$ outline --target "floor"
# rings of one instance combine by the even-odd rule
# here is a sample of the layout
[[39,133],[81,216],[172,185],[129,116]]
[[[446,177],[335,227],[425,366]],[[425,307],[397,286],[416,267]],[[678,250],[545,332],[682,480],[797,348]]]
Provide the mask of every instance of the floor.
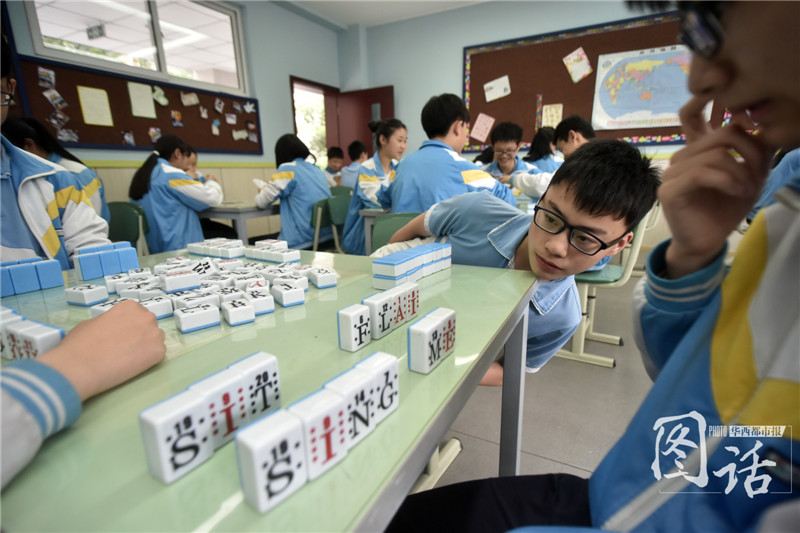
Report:
[[[630,301],[633,287],[642,278],[634,276],[624,287],[598,290],[596,331],[619,335],[623,338],[624,346],[616,346],[590,341],[586,341],[586,351],[593,354],[611,356],[616,359],[616,368],[607,368],[554,357],[538,373],[525,375],[522,448],[520,474],[531,474],[565,472],[588,478],[624,430],[651,386],[651,382],[643,368],[640,356],[632,337]],[[441,486],[463,481],[498,476],[501,388],[479,386],[447,434],[447,438],[456,437],[464,448],[436,486]]]

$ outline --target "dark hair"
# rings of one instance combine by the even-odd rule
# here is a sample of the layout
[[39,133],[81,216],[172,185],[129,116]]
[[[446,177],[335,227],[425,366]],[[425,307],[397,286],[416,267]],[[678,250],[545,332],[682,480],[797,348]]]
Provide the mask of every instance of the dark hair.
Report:
[[490,142],[493,144],[497,142],[507,141],[511,141],[518,144],[522,141],[523,131],[519,125],[511,122],[503,122],[494,127],[490,136]]
[[493,146],[489,145],[488,147],[483,150],[480,154],[473,159],[473,162],[478,162],[486,164],[493,162],[494,156],[494,151]]
[[342,159],[344,158],[344,154],[343,149],[337,146],[334,146],[327,149],[327,157],[329,160],[333,158],[337,158]]
[[298,158],[305,160],[311,153],[309,149],[301,139],[294,134],[285,134],[277,140],[275,147],[276,167],[285,163],[293,161]]
[[568,192],[573,192],[576,208],[597,217],[611,215],[624,220],[629,230],[633,229],[651,209],[656,200],[658,187],[661,181],[660,172],[637,148],[626,142],[610,139],[597,139],[582,145],[561,165],[552,178],[549,187],[564,183]]
[[459,121],[469,122],[470,116],[468,111],[463,101],[456,95],[447,93],[430,98],[422,109],[421,118],[422,125],[425,132],[429,139],[446,136],[454,122]]
[[595,132],[589,121],[578,115],[572,115],[562,120],[556,127],[554,131],[554,142],[561,141],[569,141],[569,131],[574,130],[588,140],[595,137]]
[[550,127],[542,127],[535,135],[531,143],[531,147],[529,153],[522,159],[526,161],[536,161],[544,157],[552,155],[553,151],[550,144],[554,142],[554,128]]
[[387,141],[397,129],[407,129],[405,125],[398,119],[394,118],[378,121],[373,121],[368,124],[368,127],[374,135],[374,139],[375,145],[378,151],[382,146],[380,139],[381,136],[385,137]]
[[163,158],[168,160],[176,150],[180,150],[184,155],[190,155],[191,147],[175,135],[162,135],[156,142],[154,146],[154,151],[144,162],[134,175],[129,188],[129,197],[136,200],[141,199],[150,189],[150,183],[152,170],[156,165],[159,157]]
[[363,142],[359,140],[355,140],[348,145],[348,154],[351,160],[355,161],[360,158],[362,154],[367,153],[368,155],[369,150]]
[[59,142],[47,129],[42,123],[31,117],[8,117],[2,125],[2,133],[11,143],[24,150],[25,139],[30,139],[49,154],[55,153],[64,158],[83,164],[81,160],[64,148]]
[[0,65],[1,77],[6,78],[10,77],[11,69],[11,65],[12,57],[10,45],[7,40],[6,36],[2,35],[2,43],[0,46],[1,51],[0,60]]

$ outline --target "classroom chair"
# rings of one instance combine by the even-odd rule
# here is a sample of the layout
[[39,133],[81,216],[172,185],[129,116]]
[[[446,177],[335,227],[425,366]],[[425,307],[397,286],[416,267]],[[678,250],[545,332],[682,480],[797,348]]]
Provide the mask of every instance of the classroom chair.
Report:
[[137,249],[138,255],[142,256],[148,253],[146,241],[143,236],[150,231],[144,210],[137,204],[130,202],[109,202],[108,205],[110,215],[109,230],[109,239],[113,242],[126,241],[130,242],[133,247]]
[[338,253],[345,253],[340,244],[338,228],[344,225],[346,219],[350,201],[350,196],[341,194],[317,201],[312,208],[312,218],[311,223],[315,230],[312,250],[317,252],[319,241],[319,234],[322,226],[327,225],[331,226],[335,248]]
[[353,188],[346,186],[331,186],[330,189],[332,196],[343,195],[352,196],[353,192]]
[[386,213],[376,217],[372,230],[372,252],[387,244],[394,233],[405,225],[420,213]]
[[585,340],[591,340],[619,346],[623,344],[621,337],[594,331],[594,323],[597,293],[597,288],[612,288],[624,286],[629,279],[637,261],[649,215],[634,228],[634,237],[631,243],[631,250],[624,257],[620,265],[608,264],[599,271],[586,272],[575,275],[583,317],[571,340],[570,350],[562,349],[557,352],[555,356],[611,368],[615,366],[615,362],[613,358],[585,353]]

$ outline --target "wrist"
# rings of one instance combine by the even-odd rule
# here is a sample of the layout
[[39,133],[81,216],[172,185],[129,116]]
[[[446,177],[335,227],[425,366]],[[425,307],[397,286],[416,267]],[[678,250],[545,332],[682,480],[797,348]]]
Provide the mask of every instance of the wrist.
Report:
[[663,272],[659,273],[660,277],[667,279],[677,279],[688,275],[703,269],[712,264],[726,248],[725,243],[720,247],[710,252],[693,252],[682,247],[673,240],[669,244],[664,255],[664,265]]

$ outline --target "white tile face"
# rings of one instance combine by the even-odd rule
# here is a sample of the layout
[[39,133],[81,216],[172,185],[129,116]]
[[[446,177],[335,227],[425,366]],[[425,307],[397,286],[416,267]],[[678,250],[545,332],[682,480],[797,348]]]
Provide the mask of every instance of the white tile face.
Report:
[[14,354],[11,343],[7,338],[6,330],[9,325],[26,320],[23,316],[11,312],[2,314],[2,321],[0,324],[0,353],[3,358],[12,359]]
[[334,271],[322,268],[316,268],[316,270],[309,272],[308,276],[310,281],[318,288],[329,288],[337,285],[337,277]]
[[105,286],[88,284],[84,284],[73,287],[65,288],[65,295],[67,302],[74,305],[87,306],[95,305],[108,300],[108,291]]
[[302,425],[301,419],[286,411],[279,411],[245,428],[237,434],[236,440],[237,456],[242,487],[245,498],[257,511],[264,513],[291,495],[307,482],[308,476]]
[[322,389],[290,406],[288,410],[302,420],[309,480],[315,479],[339,462],[346,456],[348,447],[348,435],[346,429],[345,401],[339,395],[324,389]]
[[116,287],[117,283],[121,281],[126,281],[131,277],[127,274],[119,273],[121,274],[117,274],[105,276],[105,280],[106,286],[108,293],[117,293]]
[[161,275],[161,286],[164,291],[168,293],[192,289],[199,287],[201,282],[199,274],[191,270],[179,270],[177,271],[170,271]]
[[374,377],[374,384],[377,394],[376,406],[377,422],[379,423],[383,420],[396,409],[399,403],[399,384],[398,361],[393,355],[382,352],[376,352],[356,365],[356,367],[371,373]]
[[264,282],[268,288],[269,283],[263,276],[255,272],[253,273],[241,276],[234,280],[234,287],[240,290],[246,290],[251,283],[255,283],[257,287],[258,286],[263,286]]
[[175,319],[181,332],[186,333],[200,329],[220,324],[220,312],[218,308],[208,304],[204,304],[199,306],[187,308],[177,309],[174,312]]
[[238,268],[245,266],[241,259],[220,259],[215,262],[218,268],[223,271],[234,271]]
[[189,386],[188,390],[196,392],[202,395],[204,400],[202,414],[208,419],[210,436],[215,450],[234,438],[235,431],[244,426],[248,420],[248,395],[245,390],[244,377],[241,373],[230,369],[225,369]]
[[154,277],[151,272],[150,268],[140,268],[136,269],[132,269],[128,271],[128,276],[133,279],[142,278],[149,278]]
[[377,406],[378,396],[374,376],[368,372],[357,368],[353,368],[325,384],[324,388],[340,395],[345,401],[347,422],[346,427],[349,438],[349,448],[353,447],[370,434],[377,424]]
[[338,327],[339,345],[341,349],[354,352],[365,346],[371,341],[370,314],[369,308],[365,305],[361,304],[354,304],[338,311],[337,317]]
[[220,299],[217,293],[209,293],[205,294],[193,291],[183,291],[180,295],[172,300],[175,308],[185,308],[208,304],[218,308],[220,307]]
[[437,308],[408,327],[408,345],[409,352],[408,359],[409,369],[415,372],[426,374],[431,372],[435,368],[449,355],[454,351],[455,341],[455,312],[449,309]]
[[256,241],[254,246],[264,248],[275,250],[284,250],[288,249],[288,242],[283,240],[268,239],[266,240]]
[[228,301],[221,304],[221,308],[222,314],[226,322],[231,326],[235,326],[255,321],[255,309],[251,302],[246,298],[242,298],[234,300]]
[[45,352],[59,345],[64,335],[64,331],[60,328],[42,324],[28,320],[21,320],[7,325],[4,342],[8,344],[4,352],[8,352],[9,359],[33,359]]
[[230,366],[228,368],[242,374],[245,392],[247,396],[247,421],[256,420],[278,409],[281,404],[281,394],[278,363],[276,356],[263,352],[257,352]]
[[218,296],[221,304],[225,302],[243,298],[245,297],[244,291],[234,288],[236,287],[224,287],[216,293]]
[[115,305],[123,301],[127,300],[127,298],[117,298],[119,299],[104,302],[90,307],[90,310],[92,317],[98,316],[103,313],[111,309]]
[[149,470],[155,477],[168,484],[184,475],[201,464],[213,454],[214,448],[209,433],[209,420],[204,409],[204,400],[201,394],[191,391],[185,391],[143,411],[138,416]]
[[212,259],[208,257],[203,258],[194,262],[190,265],[190,269],[198,274],[201,279],[203,279],[209,275],[218,274],[220,270],[216,264],[214,263]]
[[279,283],[273,285],[270,290],[276,302],[285,307],[302,304],[305,302],[305,295],[303,289],[287,283]]
[[365,305],[369,308],[370,318],[371,339],[379,339],[391,332],[394,328],[395,312],[394,299],[390,293],[382,292],[370,296],[361,301]]
[[273,285],[280,284],[292,285],[293,286],[301,289],[304,291],[308,291],[308,279],[302,275],[296,274],[293,277],[294,272],[289,274],[285,274],[280,277],[274,279],[272,282]]
[[168,317],[173,315],[173,304],[171,300],[165,296],[157,296],[155,297],[142,300],[139,303],[144,307],[156,315],[157,319]]
[[273,312],[275,308],[274,305],[274,299],[268,290],[258,289],[259,290],[252,289],[245,292],[245,297],[250,300],[254,307],[255,313],[257,315],[265,314]]

